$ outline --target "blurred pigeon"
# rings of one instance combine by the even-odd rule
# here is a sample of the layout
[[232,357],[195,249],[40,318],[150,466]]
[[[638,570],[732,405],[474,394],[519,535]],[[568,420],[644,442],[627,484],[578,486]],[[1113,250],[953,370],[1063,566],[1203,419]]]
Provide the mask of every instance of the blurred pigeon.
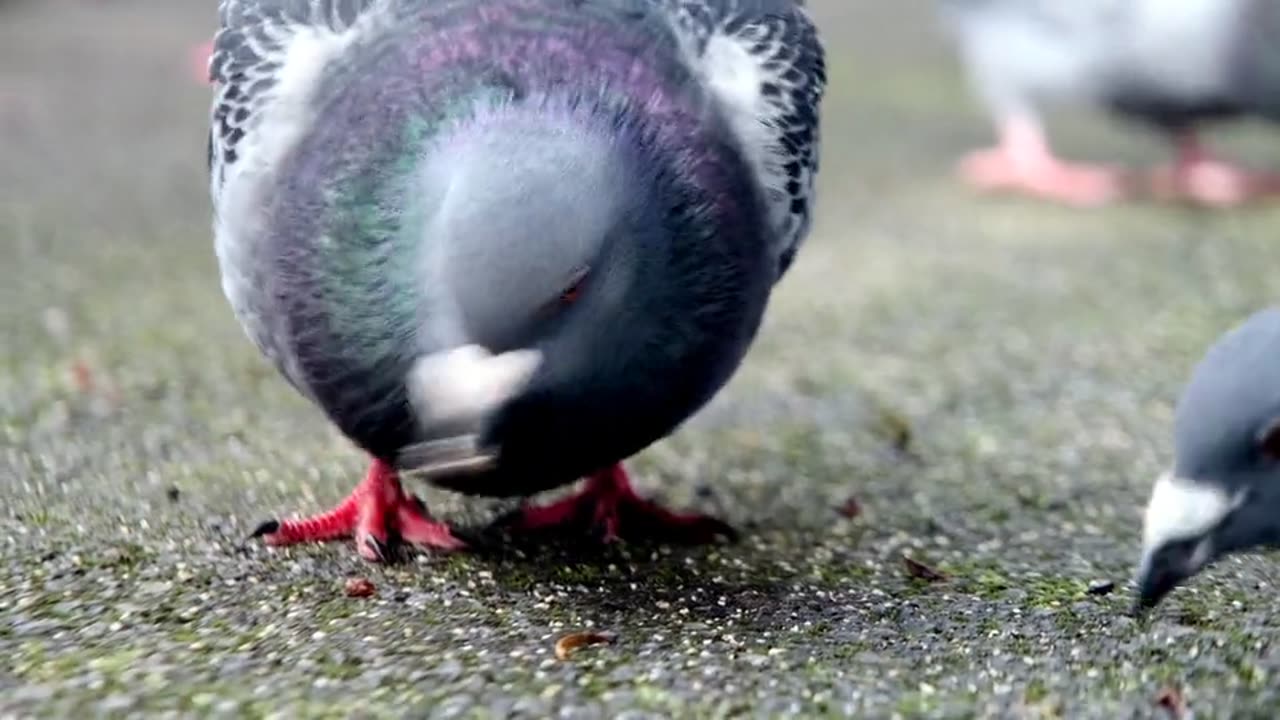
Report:
[[1274,308],[1259,312],[1221,338],[1198,365],[1178,404],[1174,426],[1175,462],[1171,470],[1156,481],[1145,516],[1142,558],[1137,578],[1139,609],[1152,608],[1174,588],[1225,554],[1280,545],[1280,309]]
[[390,537],[425,546],[457,548],[461,542],[400,485],[401,471],[466,494],[523,497],[589,477],[584,492],[549,507],[527,506],[508,520],[511,530],[533,530],[585,520],[611,537],[673,531],[680,539],[705,540],[730,531],[720,520],[669,512],[636,496],[619,462],[666,435],[710,399],[735,371],[756,333],[769,296],[809,231],[825,78],[823,49],[804,7],[790,0],[223,0],[210,71],[217,88],[208,147],[218,256],[224,292],[250,338],[294,386],[374,459],[364,482],[334,510],[306,519],[266,522],[255,534],[277,545],[354,535],[363,557],[380,560]]
[[195,81],[200,84],[209,84],[210,79],[209,63],[213,53],[214,41],[210,39],[191,47],[188,51],[188,63]]
[[961,164],[961,173],[971,184],[990,189],[1010,189],[1070,204],[1096,205],[1120,198],[1130,185],[1117,169],[1068,163],[1056,158],[1045,138],[1040,111],[1053,103],[1095,104],[1164,132],[1176,144],[1177,156],[1171,168],[1156,172],[1151,179],[1156,192],[1223,207],[1280,190],[1277,176],[1253,173],[1214,158],[1198,138],[1196,129],[1208,121],[1253,115],[1280,121],[1280,0],[938,0],[945,23],[956,37],[972,81],[996,122],[999,143],[994,148],[970,154]]

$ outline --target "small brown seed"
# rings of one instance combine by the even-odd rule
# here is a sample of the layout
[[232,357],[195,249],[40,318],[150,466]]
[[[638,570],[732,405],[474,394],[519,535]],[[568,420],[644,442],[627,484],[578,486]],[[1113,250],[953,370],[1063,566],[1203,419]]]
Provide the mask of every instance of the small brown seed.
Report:
[[860,504],[857,499],[853,497],[849,497],[837,510],[841,516],[850,519],[856,518],[861,515],[862,509]]
[[600,644],[610,644],[616,641],[616,634],[605,632],[583,632],[566,635],[560,638],[555,645],[554,652],[557,659],[563,661],[567,660],[575,649],[586,646]]
[[944,573],[909,557],[904,555],[902,559],[909,576],[928,582],[944,582],[950,578]]
[[346,595],[350,597],[370,597],[376,594],[376,588],[374,584],[366,578],[351,578],[346,581],[345,588]]

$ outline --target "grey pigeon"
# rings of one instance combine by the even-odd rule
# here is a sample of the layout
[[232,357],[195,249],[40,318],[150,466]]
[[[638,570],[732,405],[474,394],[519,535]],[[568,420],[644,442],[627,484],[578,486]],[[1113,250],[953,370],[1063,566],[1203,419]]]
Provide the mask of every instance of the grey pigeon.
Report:
[[1280,545],[1280,309],[1272,308],[1257,313],[1219,339],[1195,369],[1177,407],[1174,430],[1175,460],[1172,469],[1156,480],[1145,516],[1142,557],[1137,577],[1139,609],[1153,608],[1173,589],[1224,555]]
[[1046,140],[1041,113],[1050,106],[1068,104],[1099,106],[1165,134],[1176,144],[1177,157],[1171,168],[1159,170],[1146,178],[1153,193],[1219,206],[1235,204],[1280,190],[1277,176],[1250,172],[1215,158],[1198,138],[1197,130],[1209,121],[1246,116],[1280,119],[1280,0],[937,0],[946,25],[957,41],[974,87],[995,121],[999,141],[994,148],[969,155],[961,164],[961,175],[980,188],[1011,190],[1077,205],[1095,205],[1115,200],[1136,189],[1126,174],[1114,168],[1068,163],[1057,158]]
[[698,541],[731,531],[717,519],[672,513],[634,495],[620,462],[672,431],[713,396],[734,373],[757,332],[768,298],[809,231],[825,78],[823,49],[804,7],[792,0],[223,0],[209,68],[215,87],[209,153],[217,252],[225,295],[250,338],[294,386],[373,459],[367,477],[349,497],[326,514],[263,524],[255,534],[276,545],[352,536],[366,559],[382,560],[389,540],[448,549],[463,543],[400,483],[410,470],[442,487],[477,496],[524,497],[588,477],[584,492],[549,507],[526,507],[506,524],[518,532],[585,521],[609,538],[669,531]]

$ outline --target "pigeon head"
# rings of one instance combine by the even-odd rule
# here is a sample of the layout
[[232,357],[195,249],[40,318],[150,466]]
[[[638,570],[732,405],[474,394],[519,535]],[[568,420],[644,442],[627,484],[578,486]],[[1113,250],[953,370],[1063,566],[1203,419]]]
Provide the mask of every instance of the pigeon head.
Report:
[[1280,545],[1280,310],[1270,309],[1256,314],[1215,343],[1196,369],[1177,407],[1174,432],[1175,466],[1156,481],[1145,513],[1142,557],[1137,579],[1137,610],[1152,609],[1172,590],[1226,554]]
[[[436,285],[424,315],[449,317],[449,349],[422,357],[410,378],[410,395],[426,437],[441,437],[445,429],[474,433],[477,447],[494,454],[484,471],[440,475],[434,482],[462,492],[503,495],[505,486],[526,491],[559,485],[634,453],[667,433],[711,396],[736,368],[760,320],[772,279],[748,172],[714,147],[673,152],[658,133],[647,132],[614,111],[531,101],[496,111],[453,132],[429,165],[428,192],[435,200],[427,226],[432,248],[423,255],[424,273]],[[725,185],[713,187],[701,176],[706,167],[717,167]],[[408,469],[417,463],[406,455],[399,464]]]

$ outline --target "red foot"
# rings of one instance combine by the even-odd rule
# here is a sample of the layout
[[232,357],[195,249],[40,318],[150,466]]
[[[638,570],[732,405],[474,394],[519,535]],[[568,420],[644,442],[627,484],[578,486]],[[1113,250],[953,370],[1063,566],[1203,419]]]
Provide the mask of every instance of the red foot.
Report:
[[514,532],[533,532],[558,529],[574,525],[584,525],[602,532],[604,542],[608,543],[627,537],[638,539],[661,539],[692,544],[713,542],[718,535],[736,540],[737,533],[730,525],[716,518],[704,515],[675,513],[639,497],[632,488],[626,471],[620,464],[590,477],[585,488],[579,493],[548,506],[528,506],[499,521],[500,526]]
[[1057,158],[1049,147],[1038,122],[1030,118],[1008,118],[1000,124],[998,146],[972,153],[960,162],[959,174],[971,185],[983,190],[1011,191],[1069,205],[1087,207],[1102,205],[1117,200],[1125,194],[1124,175],[1116,169],[1067,163]]
[[1255,172],[1216,158],[1193,133],[1184,133],[1178,140],[1177,158],[1173,164],[1156,170],[1151,179],[1153,192],[1156,196],[1184,200],[1212,207],[1234,207],[1254,200],[1280,197],[1280,175]]
[[380,460],[374,460],[365,478],[345,500],[328,512],[304,518],[265,522],[253,533],[252,537],[263,537],[270,546],[322,541],[355,536],[358,552],[366,559],[374,562],[385,561],[391,532],[404,542],[421,546],[450,550],[464,548],[465,544],[454,536],[447,525],[430,519],[420,501],[412,495],[404,492],[395,469]]

